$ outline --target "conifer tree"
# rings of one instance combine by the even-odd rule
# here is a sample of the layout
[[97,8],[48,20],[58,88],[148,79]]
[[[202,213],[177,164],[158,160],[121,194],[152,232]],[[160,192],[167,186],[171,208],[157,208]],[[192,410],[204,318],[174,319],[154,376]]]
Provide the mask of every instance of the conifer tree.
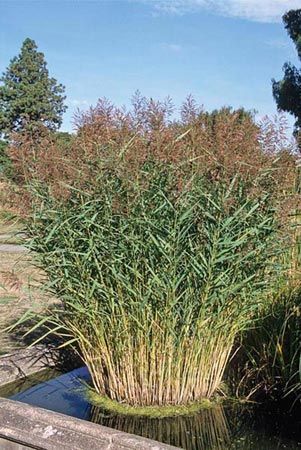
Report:
[[[293,64],[286,62],[283,67],[284,75],[283,79],[279,81],[272,80],[273,86],[273,95],[276,101],[278,109],[288,112],[295,116],[295,134],[298,135],[301,129],[301,70],[292,65]],[[301,9],[293,10],[286,13],[283,17],[284,25],[290,37],[293,41],[296,47],[299,59],[301,60]]]
[[65,88],[62,84],[58,84],[56,79],[50,77],[45,59],[44,54],[38,51],[35,41],[28,38],[22,44],[20,54],[12,59],[6,71],[0,79],[2,83],[0,86],[0,135],[7,137],[13,131],[19,131],[26,128],[33,129],[37,125],[43,125],[52,130],[58,129],[62,122],[62,116],[67,107],[63,104],[66,97],[64,95]]

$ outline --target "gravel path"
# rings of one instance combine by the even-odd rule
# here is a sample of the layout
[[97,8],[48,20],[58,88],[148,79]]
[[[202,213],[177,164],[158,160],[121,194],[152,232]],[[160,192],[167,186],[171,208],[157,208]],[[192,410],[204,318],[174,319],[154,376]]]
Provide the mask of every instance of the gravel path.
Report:
[[0,244],[0,256],[2,259],[1,253],[24,253],[28,252],[28,249],[22,245],[16,244],[11,244],[7,243],[9,244]]
[[25,233],[21,232],[14,232],[10,233],[0,233],[0,259],[1,257],[1,253],[23,253],[28,251],[22,244],[22,240],[26,237]]

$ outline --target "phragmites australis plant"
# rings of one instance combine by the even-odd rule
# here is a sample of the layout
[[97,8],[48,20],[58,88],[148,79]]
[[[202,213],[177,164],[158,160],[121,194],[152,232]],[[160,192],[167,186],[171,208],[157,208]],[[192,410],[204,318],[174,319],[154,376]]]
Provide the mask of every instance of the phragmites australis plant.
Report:
[[219,390],[237,335],[249,326],[273,276],[270,258],[274,251],[278,227],[274,207],[278,193],[289,189],[295,159],[285,149],[267,145],[269,126],[258,127],[249,112],[226,109],[210,114],[205,113],[189,98],[183,107],[181,120],[169,120],[172,109],[170,102],[161,103],[136,96],[132,112],[117,109],[105,101],[78,117],[78,132],[70,145],[60,149],[47,131],[36,136],[18,136],[12,145],[11,153],[16,169],[16,180],[29,186],[28,202],[34,210],[29,223],[31,247],[37,254],[38,262],[48,275],[52,292],[61,300],[63,306],[46,313],[39,323],[51,332],[65,337],[67,344],[76,348],[91,374],[94,388],[100,397],[133,406],[189,405],[214,396]]

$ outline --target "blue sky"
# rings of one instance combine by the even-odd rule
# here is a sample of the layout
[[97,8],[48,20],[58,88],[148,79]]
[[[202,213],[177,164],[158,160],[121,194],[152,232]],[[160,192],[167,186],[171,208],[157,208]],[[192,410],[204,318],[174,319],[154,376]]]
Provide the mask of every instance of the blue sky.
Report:
[[283,63],[288,60],[298,65],[295,49],[281,24],[281,15],[288,9],[301,7],[301,0],[72,0],[0,0],[0,72],[4,71],[12,57],[18,53],[23,40],[27,37],[33,38],[45,55],[51,75],[66,86],[68,111],[65,115],[62,130],[72,130],[72,115],[77,107],[85,109],[91,104],[95,104],[98,98],[105,96],[119,105],[128,104],[132,94],[138,89],[145,95],[160,99],[170,95],[178,106],[190,92],[208,110],[226,105],[256,109],[260,115],[274,114],[276,110],[271,91],[271,78],[281,79]]

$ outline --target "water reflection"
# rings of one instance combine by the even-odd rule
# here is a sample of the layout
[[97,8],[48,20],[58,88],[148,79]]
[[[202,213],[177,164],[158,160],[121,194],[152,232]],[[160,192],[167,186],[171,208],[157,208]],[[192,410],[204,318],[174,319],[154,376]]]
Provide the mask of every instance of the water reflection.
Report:
[[224,450],[230,445],[230,438],[227,421],[223,408],[220,406],[213,409],[203,410],[199,414],[188,417],[179,417],[160,419],[154,419],[124,416],[116,416],[108,414],[96,407],[91,407],[90,421],[130,433],[136,434],[163,442],[171,444],[175,446],[189,450],[207,450],[211,449]]
[[237,406],[225,407],[220,405],[213,408],[204,410],[194,416],[159,419],[153,419],[112,414],[89,403],[85,397],[82,380],[89,382],[89,374],[85,368],[81,368],[48,381],[36,385],[22,392],[17,393],[10,398],[55,411],[130,433],[140,435],[176,446],[188,450],[274,450],[279,449],[294,450],[301,449],[301,423],[300,418],[278,415],[274,410],[262,411],[258,408]]
[[[93,422],[131,433],[157,440],[188,450],[274,450],[279,449],[296,450],[301,448],[301,442],[286,439],[279,428],[275,430],[266,422],[264,417],[252,408],[246,407],[227,407],[217,406],[211,409],[204,410],[194,416],[159,419],[154,419],[111,415],[96,407],[91,406],[90,419]],[[296,429],[301,426],[300,422],[294,422]],[[255,414],[259,414],[256,419]]]

